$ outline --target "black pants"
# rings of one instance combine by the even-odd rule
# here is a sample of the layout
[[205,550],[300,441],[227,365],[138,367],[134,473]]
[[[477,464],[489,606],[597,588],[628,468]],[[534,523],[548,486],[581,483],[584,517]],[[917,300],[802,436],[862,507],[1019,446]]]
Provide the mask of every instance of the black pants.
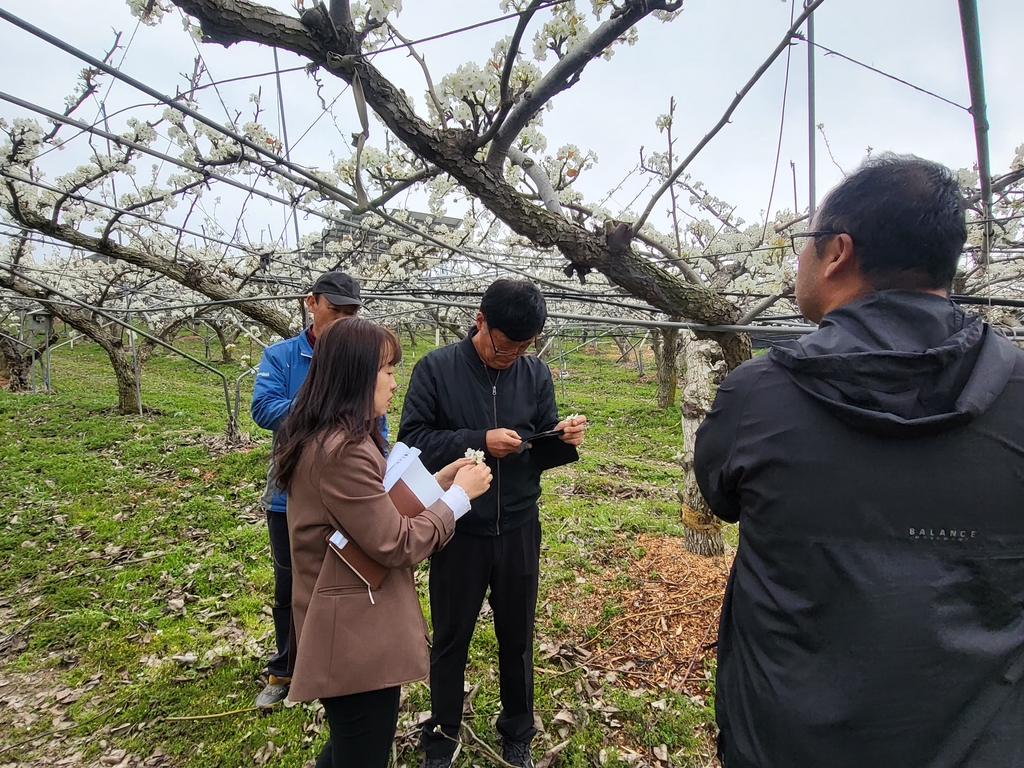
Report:
[[[529,742],[535,734],[533,708],[533,637],[538,586],[539,558],[541,532],[539,520],[534,521],[497,536],[475,536],[456,532],[451,541],[431,558],[429,581],[431,613],[434,632],[430,676],[432,716],[423,726],[421,741],[428,758],[449,756],[454,750],[462,717],[465,671],[469,646],[486,591],[490,587],[489,602],[493,611],[495,632],[498,643],[500,694],[502,709],[496,724],[499,734],[506,740]],[[434,730],[440,724],[443,734]]]
[[289,640],[291,625],[291,604],[292,578],[290,545],[286,514],[267,510],[267,518],[274,574],[274,602],[272,611],[275,631],[276,651],[268,661],[268,673],[280,677],[290,677],[292,673],[289,663]]
[[386,768],[391,752],[398,716],[400,697],[400,686],[344,696],[322,699],[329,728],[329,738],[316,762],[316,768]]

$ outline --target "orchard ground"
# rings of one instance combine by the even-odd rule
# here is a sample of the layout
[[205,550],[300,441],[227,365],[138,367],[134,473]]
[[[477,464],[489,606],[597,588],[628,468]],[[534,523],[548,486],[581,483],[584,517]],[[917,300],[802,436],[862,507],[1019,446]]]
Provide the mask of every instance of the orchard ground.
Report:
[[[250,709],[272,641],[269,607],[272,579],[265,522],[258,506],[270,445],[269,435],[249,422],[244,388],[241,427],[247,438],[240,447],[225,443],[223,392],[218,378],[181,359],[158,353],[146,366],[142,385],[146,416],[116,416],[114,379],[101,349],[87,343],[55,352],[52,365],[54,395],[0,395],[0,462],[0,766],[45,765],[227,767],[247,765],[304,766],[315,758],[326,735],[318,705],[308,704],[261,714]],[[684,552],[676,496],[682,446],[678,408],[657,409],[654,381],[614,362],[620,351],[609,341],[570,355],[564,380],[554,368],[560,413],[586,412],[591,424],[581,462],[546,473],[540,511],[544,530],[536,651],[536,713],[541,731],[534,744],[538,766],[713,766],[713,644],[729,558],[703,559]],[[464,746],[457,766],[496,764],[494,722],[499,708],[494,632],[486,604],[469,655]],[[417,766],[417,728],[430,706],[427,686],[413,683],[404,690],[393,764]],[[407,346],[400,380],[432,345]],[[185,339],[185,346],[201,358],[203,344]],[[222,367],[231,380],[243,371],[236,364]],[[401,389],[389,417],[397,427]],[[416,579],[425,596],[426,565]]]

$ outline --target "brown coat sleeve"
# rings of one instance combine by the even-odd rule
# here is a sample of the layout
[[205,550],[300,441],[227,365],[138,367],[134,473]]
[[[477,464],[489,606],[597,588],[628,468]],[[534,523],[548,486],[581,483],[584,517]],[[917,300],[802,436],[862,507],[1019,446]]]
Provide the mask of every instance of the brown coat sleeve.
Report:
[[425,559],[446,544],[454,532],[455,522],[452,511],[440,500],[415,517],[406,517],[400,514],[383,488],[384,459],[368,439],[330,456],[321,471],[320,496],[329,518],[370,557],[388,568],[409,567]]

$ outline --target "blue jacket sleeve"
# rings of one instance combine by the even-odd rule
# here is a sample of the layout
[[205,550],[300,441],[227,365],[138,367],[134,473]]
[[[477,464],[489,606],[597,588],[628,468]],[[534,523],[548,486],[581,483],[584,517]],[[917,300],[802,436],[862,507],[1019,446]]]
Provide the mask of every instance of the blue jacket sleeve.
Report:
[[287,392],[287,371],[285,363],[277,349],[267,348],[264,352],[256,375],[251,406],[251,415],[256,424],[265,429],[276,431],[287,415],[291,406],[292,399]]
[[428,470],[434,472],[463,456],[468,448],[485,450],[486,430],[456,429],[444,429],[439,426],[440,410],[436,381],[430,370],[429,361],[425,357],[417,363],[411,376],[404,402],[399,428],[398,440],[421,450],[421,459]]

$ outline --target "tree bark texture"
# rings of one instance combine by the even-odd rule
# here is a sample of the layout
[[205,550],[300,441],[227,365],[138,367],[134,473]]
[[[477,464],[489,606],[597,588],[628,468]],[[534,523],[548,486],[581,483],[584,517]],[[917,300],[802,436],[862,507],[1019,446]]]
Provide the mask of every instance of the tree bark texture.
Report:
[[678,366],[677,359],[679,355],[679,329],[675,328],[653,329],[651,333],[653,344],[658,386],[657,398],[658,408],[663,409],[675,404],[678,382]]
[[692,338],[691,334],[687,333],[690,337],[684,342],[685,376],[686,381],[681,404],[684,453],[682,464],[684,475],[683,486],[678,495],[681,503],[681,516],[684,527],[684,545],[688,551],[705,556],[715,556],[724,554],[724,543],[721,531],[721,522],[714,516],[703,497],[696,482],[694,471],[694,449],[696,433],[714,399],[714,386],[712,380],[714,370],[712,359],[715,351],[711,342]]
[[234,362],[232,350],[234,343],[240,333],[236,331],[229,337],[224,325],[220,323],[208,320],[207,323],[216,333],[221,350],[221,363],[226,364]]
[[11,392],[27,392],[32,390],[32,371],[33,355],[31,351],[27,350],[9,339],[0,336],[0,373],[4,373],[8,380],[7,389]]
[[[131,350],[126,348],[119,339],[116,343],[104,342],[98,342],[107,354],[115,375],[118,393],[118,412],[127,415],[139,415],[142,408],[136,384],[135,366]],[[141,377],[144,362],[140,358],[138,362],[139,376]]]

